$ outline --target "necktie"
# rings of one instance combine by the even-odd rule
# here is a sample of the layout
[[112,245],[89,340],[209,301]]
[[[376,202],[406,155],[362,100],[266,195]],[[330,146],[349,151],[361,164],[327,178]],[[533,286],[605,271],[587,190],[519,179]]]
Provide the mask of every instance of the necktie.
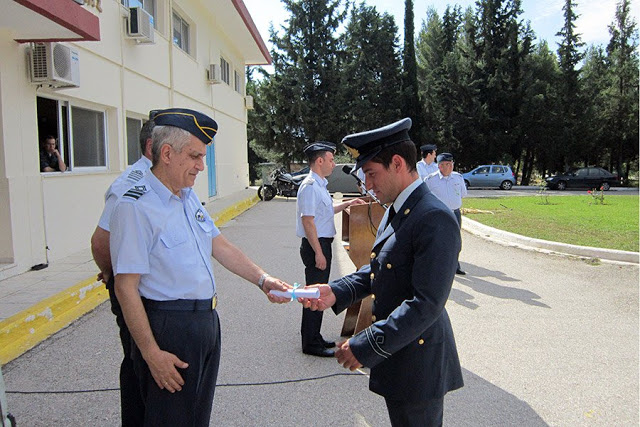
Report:
[[387,221],[385,228],[390,224],[392,220],[396,213],[394,208],[392,205],[389,209]]

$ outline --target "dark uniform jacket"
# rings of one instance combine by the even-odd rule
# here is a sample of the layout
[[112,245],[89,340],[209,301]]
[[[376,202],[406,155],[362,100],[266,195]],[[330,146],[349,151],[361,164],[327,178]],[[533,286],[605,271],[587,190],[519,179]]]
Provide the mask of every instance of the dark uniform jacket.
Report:
[[330,283],[337,300],[333,308],[336,314],[370,294],[374,296],[372,311],[374,324],[351,338],[350,347],[358,361],[371,369],[370,390],[389,399],[411,401],[418,401],[441,397],[449,391],[463,386],[462,374],[452,329],[445,307],[451,288],[457,265],[457,259],[461,246],[460,230],[452,212],[422,183],[409,197],[382,234],[377,238],[372,250],[370,263],[354,273]]

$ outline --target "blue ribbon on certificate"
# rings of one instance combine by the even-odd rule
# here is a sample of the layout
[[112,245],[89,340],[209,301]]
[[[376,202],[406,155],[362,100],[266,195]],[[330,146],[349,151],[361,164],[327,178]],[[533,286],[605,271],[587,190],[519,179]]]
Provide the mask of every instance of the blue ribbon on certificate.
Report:
[[298,283],[294,283],[293,285],[293,289],[291,291],[291,301],[292,301],[296,300],[295,291],[302,286]]

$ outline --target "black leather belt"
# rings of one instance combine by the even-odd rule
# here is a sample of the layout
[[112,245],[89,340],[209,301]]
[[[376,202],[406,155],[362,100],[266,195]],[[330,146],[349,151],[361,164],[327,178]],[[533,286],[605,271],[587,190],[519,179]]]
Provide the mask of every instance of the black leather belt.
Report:
[[[329,238],[323,237],[318,238],[319,241],[326,241],[333,242],[334,238],[333,237]],[[308,243],[308,239],[305,237],[302,238],[302,239],[307,241]]]
[[211,299],[185,299],[161,301],[152,300],[142,297],[143,304],[147,309],[163,311],[211,311],[215,309],[217,305],[217,294]]

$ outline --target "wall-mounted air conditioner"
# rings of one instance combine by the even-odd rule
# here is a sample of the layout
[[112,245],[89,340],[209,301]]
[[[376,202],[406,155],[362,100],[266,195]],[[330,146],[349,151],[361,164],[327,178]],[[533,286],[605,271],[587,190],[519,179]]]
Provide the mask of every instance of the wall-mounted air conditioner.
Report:
[[221,70],[219,65],[215,64],[210,64],[207,74],[207,79],[208,83],[213,84],[218,84],[222,82],[221,77]]
[[129,16],[127,19],[126,27],[127,31],[127,37],[134,39],[139,43],[154,43],[155,32],[153,22],[153,17],[141,7],[131,7],[129,10]]
[[77,50],[63,44],[54,42],[47,42],[45,43],[33,43],[27,51],[29,59],[30,79],[32,84],[47,85],[55,88],[76,87],[80,87],[80,78],[79,55]]
[[244,97],[245,103],[245,108],[248,110],[253,110],[254,108],[254,100],[253,96],[248,95]]

